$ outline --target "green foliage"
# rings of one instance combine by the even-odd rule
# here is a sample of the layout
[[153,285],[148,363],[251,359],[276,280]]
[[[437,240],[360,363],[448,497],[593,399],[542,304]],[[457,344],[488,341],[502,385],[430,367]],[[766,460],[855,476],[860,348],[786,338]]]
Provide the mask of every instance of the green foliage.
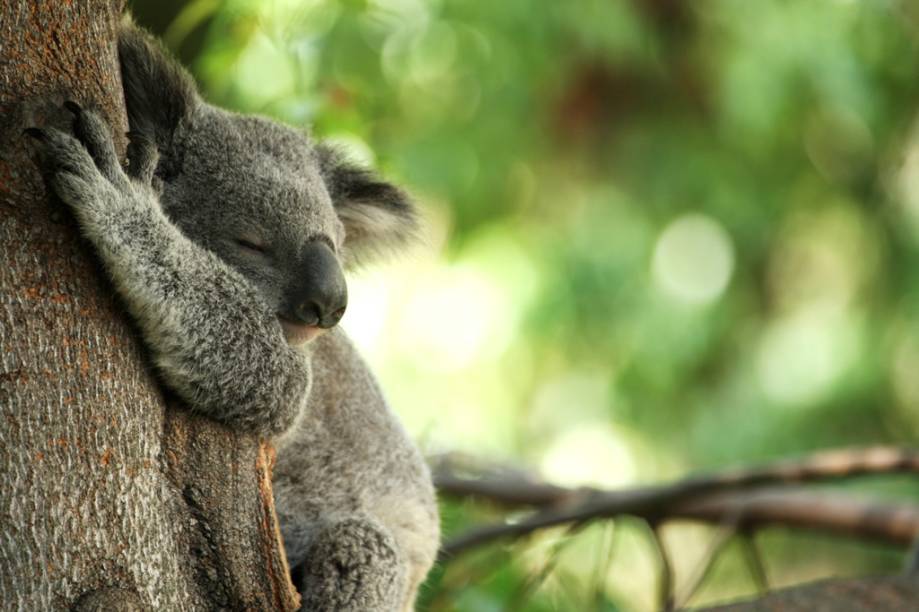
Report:
[[[429,216],[429,245],[396,266],[358,278],[348,325],[371,358],[399,412],[430,449],[456,449],[527,462],[558,481],[618,485],[671,477],[694,470],[835,445],[914,441],[919,433],[919,83],[919,12],[906,0],[857,1],[719,0],[700,2],[593,0],[536,3],[524,0],[196,1],[151,19],[190,63],[210,101],[242,111],[269,114],[335,139],[410,187]],[[423,599],[432,610],[562,609],[632,610],[652,605],[656,570],[642,536],[623,537],[618,555],[647,561],[613,564],[592,597],[590,549],[602,546],[601,532],[587,530],[577,556],[559,552],[555,571],[522,599],[518,594],[551,556],[551,536],[507,550],[491,550],[436,571]],[[787,538],[772,543],[768,552],[803,576],[890,567],[896,560],[849,546]],[[753,591],[743,570],[717,571],[703,590],[703,599]],[[446,535],[495,514],[484,508],[445,505]],[[675,538],[674,557],[694,557],[705,539]],[[170,9],[159,3],[137,0],[139,17]]]

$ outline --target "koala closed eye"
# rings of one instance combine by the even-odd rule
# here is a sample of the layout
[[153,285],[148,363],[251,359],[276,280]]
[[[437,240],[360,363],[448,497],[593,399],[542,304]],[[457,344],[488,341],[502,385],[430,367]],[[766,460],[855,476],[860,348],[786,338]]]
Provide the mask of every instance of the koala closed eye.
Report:
[[257,239],[250,237],[241,237],[235,239],[235,243],[241,250],[250,254],[254,254],[263,257],[269,256],[269,251],[265,244]]
[[324,244],[330,248],[332,252],[338,254],[340,249],[334,240],[329,237],[325,235],[318,235],[314,237],[313,236],[313,240],[320,242]]

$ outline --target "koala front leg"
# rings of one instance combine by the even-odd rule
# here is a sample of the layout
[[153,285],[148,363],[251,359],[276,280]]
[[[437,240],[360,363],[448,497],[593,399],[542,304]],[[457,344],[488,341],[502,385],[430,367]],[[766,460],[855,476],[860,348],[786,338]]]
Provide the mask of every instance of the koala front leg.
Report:
[[40,161],[51,189],[73,210],[83,234],[92,242],[129,311],[138,324],[164,381],[194,410],[238,428],[265,436],[274,436],[288,429],[302,408],[310,385],[308,360],[286,343],[278,320],[247,280],[209,251],[189,240],[163,213],[151,184],[153,153],[140,142],[131,178],[120,167],[108,126],[98,115],[69,102],[67,106],[74,114],[74,136],[53,128],[30,128],[25,132],[38,142]]
[[407,588],[405,570],[406,565],[400,558],[400,552],[392,536],[368,518],[355,516],[324,524],[311,535],[305,559],[292,569],[292,577],[302,597],[301,611],[314,612],[396,612],[403,607]]

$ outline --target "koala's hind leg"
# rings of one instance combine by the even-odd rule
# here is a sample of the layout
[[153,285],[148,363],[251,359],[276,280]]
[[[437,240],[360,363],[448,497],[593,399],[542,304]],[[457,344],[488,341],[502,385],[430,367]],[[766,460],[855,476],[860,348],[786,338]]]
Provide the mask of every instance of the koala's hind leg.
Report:
[[396,612],[403,607],[406,588],[406,565],[392,536],[371,520],[359,517],[350,517],[336,522],[328,523],[313,536],[304,561],[292,569],[293,580],[302,596],[302,611],[319,612]]

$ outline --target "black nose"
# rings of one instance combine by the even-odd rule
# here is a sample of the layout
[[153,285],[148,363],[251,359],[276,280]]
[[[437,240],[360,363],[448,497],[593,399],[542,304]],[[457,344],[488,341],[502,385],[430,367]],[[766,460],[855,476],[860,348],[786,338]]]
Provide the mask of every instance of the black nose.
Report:
[[329,246],[322,242],[310,242],[304,250],[300,288],[296,293],[293,310],[298,321],[306,325],[312,325],[330,329],[339,322],[345,312],[347,304],[347,288],[342,269],[336,256]]

